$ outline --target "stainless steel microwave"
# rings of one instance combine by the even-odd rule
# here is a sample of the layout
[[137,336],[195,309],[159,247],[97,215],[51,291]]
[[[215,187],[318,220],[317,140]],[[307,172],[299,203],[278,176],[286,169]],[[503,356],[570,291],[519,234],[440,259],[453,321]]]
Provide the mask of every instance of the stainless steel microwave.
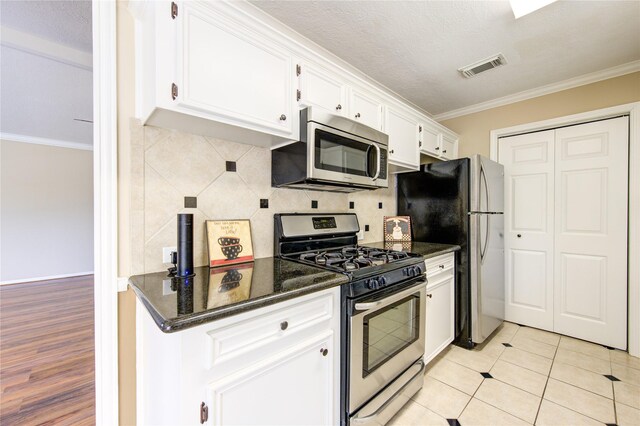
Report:
[[356,121],[309,107],[300,111],[300,141],[272,150],[272,186],[339,192],[352,192],[362,190],[384,188],[388,187],[388,135]]

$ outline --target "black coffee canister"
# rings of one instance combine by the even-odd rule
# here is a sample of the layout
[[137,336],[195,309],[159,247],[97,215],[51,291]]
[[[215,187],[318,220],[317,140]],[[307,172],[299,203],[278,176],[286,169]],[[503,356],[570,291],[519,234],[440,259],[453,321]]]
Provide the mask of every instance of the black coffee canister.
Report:
[[191,276],[194,272],[193,263],[193,214],[178,214],[177,221],[177,265],[176,276],[181,277]]

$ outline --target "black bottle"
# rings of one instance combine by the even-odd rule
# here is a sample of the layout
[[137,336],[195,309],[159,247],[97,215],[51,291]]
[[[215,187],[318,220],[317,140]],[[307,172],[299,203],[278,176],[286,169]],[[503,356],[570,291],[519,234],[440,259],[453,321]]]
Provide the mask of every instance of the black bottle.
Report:
[[186,277],[194,275],[193,258],[193,214],[178,214],[177,223],[177,264],[176,277]]

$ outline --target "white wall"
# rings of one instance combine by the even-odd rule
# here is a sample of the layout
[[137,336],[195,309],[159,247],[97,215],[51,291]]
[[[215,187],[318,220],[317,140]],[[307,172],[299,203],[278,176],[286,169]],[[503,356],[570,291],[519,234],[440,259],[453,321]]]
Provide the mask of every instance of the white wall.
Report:
[[1,140],[0,148],[0,282],[23,281],[53,276],[82,274],[93,271],[93,188],[92,151],[14,142]]

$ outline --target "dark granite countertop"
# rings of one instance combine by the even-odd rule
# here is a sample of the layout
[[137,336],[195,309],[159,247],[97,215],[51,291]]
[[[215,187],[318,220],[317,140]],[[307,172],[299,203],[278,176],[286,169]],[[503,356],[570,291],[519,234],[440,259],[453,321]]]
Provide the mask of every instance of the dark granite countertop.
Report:
[[152,273],[130,277],[129,283],[149,312],[160,329],[167,333],[181,330],[215,320],[273,304],[306,294],[340,285],[349,281],[347,276],[294,262],[275,258],[262,258],[249,263],[213,269],[206,267],[195,268],[196,274],[192,281],[176,280],[172,283],[166,272]]
[[434,243],[413,241],[409,242],[380,242],[364,244],[363,245],[372,247],[406,251],[422,255],[426,259],[448,253],[457,251],[461,249],[461,247],[457,245]]

